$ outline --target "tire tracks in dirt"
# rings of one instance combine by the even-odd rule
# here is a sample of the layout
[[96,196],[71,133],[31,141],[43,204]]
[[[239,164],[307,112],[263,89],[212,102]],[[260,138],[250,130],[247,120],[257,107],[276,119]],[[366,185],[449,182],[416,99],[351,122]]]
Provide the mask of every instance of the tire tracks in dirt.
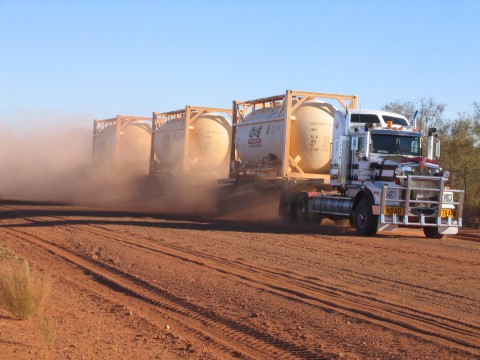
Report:
[[81,256],[51,241],[24,231],[10,228],[2,227],[0,231],[20,240],[29,242],[44,249],[53,254],[87,271],[111,286],[117,287],[162,309],[168,311],[168,315],[173,318],[199,337],[207,338],[210,342],[210,346],[215,346],[233,358],[239,358],[243,359],[272,357],[278,359],[294,359],[298,358],[311,359],[330,359],[332,354],[313,353],[309,350],[297,345],[273,338],[269,335],[253,328],[224,317],[165,291],[158,287],[134,276],[101,262],[94,261],[85,256]]
[[[306,279],[297,274],[284,274],[201,253],[167,244],[160,244],[150,239],[136,235],[124,235],[98,225],[62,225],[116,241],[120,241],[128,246],[137,248],[188,263],[229,277],[235,280],[257,288],[266,289],[272,293],[296,301],[301,301],[311,306],[315,306],[325,310],[333,311],[391,329],[443,345],[453,347],[480,356],[480,348],[478,344],[480,337],[480,327],[469,323],[463,322],[440,315],[385,301],[353,291],[343,289],[311,279]],[[35,217],[28,220],[39,222],[46,222],[59,219],[66,220],[60,217]],[[153,285],[144,282],[143,286],[148,288]],[[176,298],[177,303],[185,300]],[[308,350],[296,349],[303,353]],[[254,329],[244,329],[248,333]],[[236,323],[235,327],[242,327]],[[287,347],[292,345],[282,344]],[[262,337],[262,333],[256,335]]]

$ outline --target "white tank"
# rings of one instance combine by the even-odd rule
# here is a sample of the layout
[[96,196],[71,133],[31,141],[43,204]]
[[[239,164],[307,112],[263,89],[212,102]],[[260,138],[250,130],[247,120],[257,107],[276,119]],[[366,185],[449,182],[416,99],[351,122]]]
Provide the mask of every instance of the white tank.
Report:
[[[292,158],[300,158],[299,165],[305,172],[324,174],[329,174],[330,146],[332,139],[333,117],[336,110],[333,106],[327,103],[318,101],[309,101],[302,104],[294,111],[291,123],[290,154]],[[241,125],[237,127],[235,139],[235,147],[242,163],[248,163],[250,167],[255,167],[269,159],[276,159],[280,162],[282,161],[284,148],[285,115],[284,108],[280,113],[281,107],[277,106],[254,111],[246,116]]]
[[[229,139],[231,131],[231,123],[224,117],[217,114],[208,113],[200,116],[193,121],[190,125],[189,134],[188,154],[186,156],[186,162],[188,170],[203,171],[228,171]],[[153,145],[159,168],[164,170],[175,171],[181,171],[183,166],[185,143],[185,119],[183,118],[168,120],[165,124],[161,125],[155,133]]]
[[115,164],[122,167],[122,170],[127,170],[131,173],[144,174],[148,174],[149,169],[151,138],[151,126],[147,124],[139,122],[133,122],[122,127],[119,134],[118,151],[116,154],[116,125],[107,126],[95,137],[93,145],[93,151],[94,157],[97,162]]

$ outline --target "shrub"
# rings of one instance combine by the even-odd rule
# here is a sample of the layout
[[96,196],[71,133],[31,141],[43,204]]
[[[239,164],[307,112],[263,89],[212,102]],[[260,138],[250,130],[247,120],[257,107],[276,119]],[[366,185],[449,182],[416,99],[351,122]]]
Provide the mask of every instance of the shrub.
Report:
[[51,280],[49,276],[41,273],[31,268],[26,260],[22,262],[4,259],[0,264],[0,306],[7,310],[20,319],[25,319],[31,315],[37,314],[39,310],[43,307],[46,298],[51,288]]
[[46,319],[41,315],[36,318],[35,327],[48,348],[52,348],[56,344],[57,338],[57,332],[55,326],[53,322]]

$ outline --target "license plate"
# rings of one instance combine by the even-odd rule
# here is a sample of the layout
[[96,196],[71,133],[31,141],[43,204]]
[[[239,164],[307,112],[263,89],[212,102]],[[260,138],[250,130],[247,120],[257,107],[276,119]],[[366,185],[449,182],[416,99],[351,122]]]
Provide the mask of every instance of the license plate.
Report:
[[387,215],[392,215],[394,214],[399,216],[403,216],[404,214],[404,208],[400,207],[386,206],[384,209],[384,214]]
[[458,212],[457,210],[449,209],[442,209],[441,212],[441,218],[457,218],[458,216]]

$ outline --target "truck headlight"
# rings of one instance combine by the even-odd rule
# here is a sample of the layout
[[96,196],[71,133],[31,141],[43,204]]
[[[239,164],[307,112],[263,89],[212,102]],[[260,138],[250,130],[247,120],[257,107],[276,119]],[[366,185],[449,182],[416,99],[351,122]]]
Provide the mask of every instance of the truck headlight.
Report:
[[397,191],[388,191],[387,194],[387,199],[392,200],[396,199],[397,197]]
[[394,172],[396,176],[400,176],[403,175],[403,170],[400,166],[396,168],[395,168]]
[[452,203],[453,201],[453,193],[449,192],[444,192],[443,197],[443,202]]

